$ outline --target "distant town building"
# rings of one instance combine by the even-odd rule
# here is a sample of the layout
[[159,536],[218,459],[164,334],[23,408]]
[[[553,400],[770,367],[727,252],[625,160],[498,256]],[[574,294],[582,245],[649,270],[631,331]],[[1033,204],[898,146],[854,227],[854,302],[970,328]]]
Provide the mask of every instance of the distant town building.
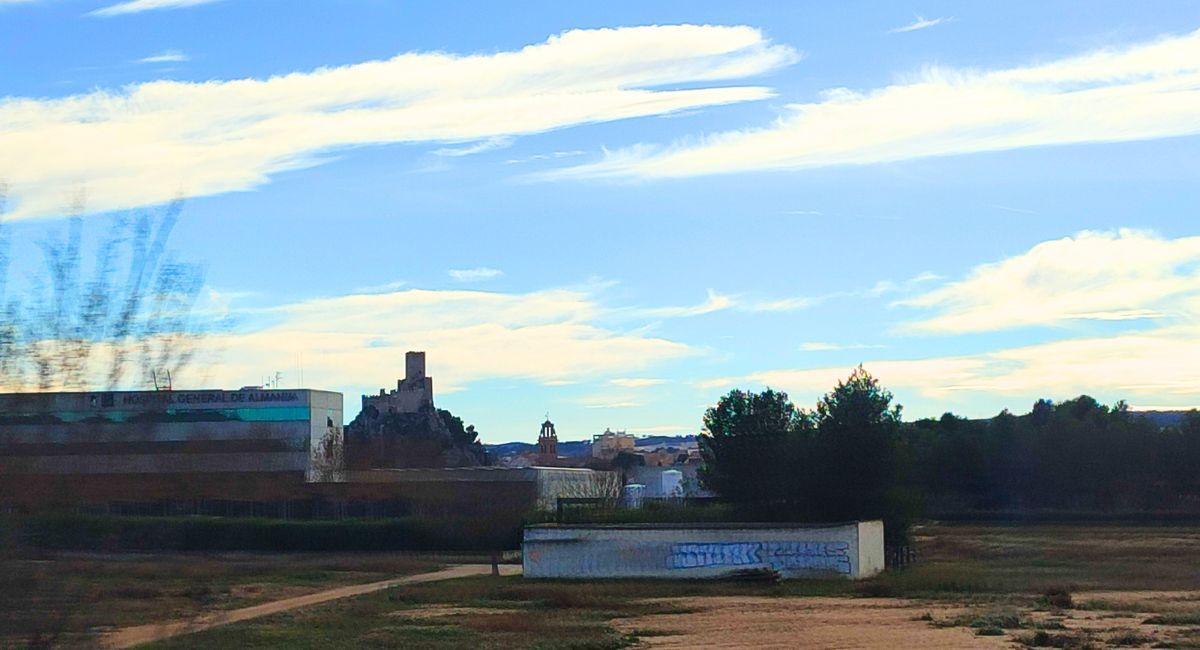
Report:
[[554,425],[548,418],[542,424],[538,439],[538,462],[543,465],[557,461],[558,457],[557,444],[558,446],[558,440]]
[[603,434],[594,435],[591,450],[593,458],[611,460],[623,451],[632,453],[636,448],[636,437],[623,431],[614,432],[607,428]]
[[647,498],[711,497],[716,495],[701,484],[698,474],[699,465],[694,464],[682,464],[671,466],[637,466],[629,468],[624,472],[626,485],[638,485],[643,486],[640,490],[641,497]]

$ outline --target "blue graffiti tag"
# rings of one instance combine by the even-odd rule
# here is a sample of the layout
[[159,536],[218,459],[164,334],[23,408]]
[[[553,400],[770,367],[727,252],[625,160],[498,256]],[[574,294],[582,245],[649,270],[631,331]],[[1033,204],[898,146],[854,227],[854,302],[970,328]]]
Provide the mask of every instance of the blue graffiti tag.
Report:
[[673,569],[713,567],[768,566],[776,570],[804,570],[849,574],[851,570],[848,542],[809,542],[773,541],[766,542],[710,543],[683,543],[673,545],[668,561],[668,566]]

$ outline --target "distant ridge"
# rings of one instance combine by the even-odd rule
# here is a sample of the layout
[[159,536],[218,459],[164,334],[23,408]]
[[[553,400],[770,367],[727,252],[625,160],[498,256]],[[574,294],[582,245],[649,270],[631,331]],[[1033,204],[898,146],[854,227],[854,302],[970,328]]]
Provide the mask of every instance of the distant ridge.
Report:
[[1147,410],[1145,411],[1133,411],[1134,415],[1151,420],[1154,424],[1160,427],[1176,427],[1181,425],[1188,414],[1193,411],[1179,410],[1162,411],[1158,410]]
[[[660,435],[636,436],[636,443],[638,447],[681,446],[695,442],[696,437],[693,433],[686,435]],[[491,457],[504,457],[531,451],[536,451],[536,443],[509,442],[497,444],[483,445]],[[559,441],[557,448],[559,455],[566,457],[581,457],[590,455],[592,445],[590,439],[580,441]]]

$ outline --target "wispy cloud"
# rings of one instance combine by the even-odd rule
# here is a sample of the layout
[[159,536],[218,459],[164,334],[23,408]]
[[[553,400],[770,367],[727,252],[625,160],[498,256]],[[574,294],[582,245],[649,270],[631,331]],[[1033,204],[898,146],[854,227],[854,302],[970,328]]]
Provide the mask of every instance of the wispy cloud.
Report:
[[613,401],[609,402],[603,401],[585,401],[580,404],[589,409],[612,409],[635,408],[644,405],[640,402],[627,400],[623,401]]
[[948,333],[992,331],[1021,327],[1062,325],[1083,320],[1135,320],[1161,317],[1178,312],[1187,302],[1200,300],[1200,237],[1165,239],[1145,231],[1123,230],[1116,232],[1082,232],[1072,237],[1040,243],[1023,254],[975,268],[965,278],[909,299],[898,301],[897,305],[933,310],[936,314],[908,325],[914,331]]
[[630,426],[625,430],[632,434],[676,434],[683,435],[695,433],[698,427],[694,425],[690,426],[670,424],[665,425]]
[[929,28],[952,21],[953,17],[940,17],[933,19],[926,19],[918,15],[914,21],[915,22],[889,30],[889,33],[902,33],[915,31]]
[[557,151],[541,154],[537,154],[517,159],[510,159],[505,161],[506,164],[522,164],[530,162],[566,158],[584,155],[588,152],[581,150],[568,150],[564,151]]
[[407,289],[393,292],[339,296],[277,306],[266,313],[270,323],[252,330],[208,337],[206,344],[222,352],[222,363],[207,365],[208,382],[223,385],[242,385],[259,376],[263,368],[290,367],[298,352],[303,351],[306,376],[321,378],[321,386],[341,389],[390,385],[403,368],[405,351],[421,348],[429,353],[431,375],[437,376],[442,388],[458,388],[483,379],[527,379],[555,385],[630,371],[641,371],[666,361],[698,354],[691,346],[662,338],[607,329],[595,323],[606,311],[591,294],[582,291],[552,290],[523,293]]
[[397,280],[391,282],[374,285],[369,285],[360,287],[353,289],[352,293],[357,294],[364,294],[385,293],[399,290],[408,285],[408,282],[403,280]]
[[735,302],[732,297],[717,293],[709,288],[707,299],[698,305],[661,307],[637,310],[638,315],[647,317],[660,318],[698,316],[728,309],[734,306]]
[[[1164,403],[1195,404],[1200,394],[1200,329],[1193,326],[1171,326],[1144,332],[1128,332],[1110,336],[1090,337],[1010,348],[970,355],[896,360],[869,360],[863,365],[889,387],[943,400],[962,393],[1023,395],[1031,400],[1040,397],[1065,398],[1087,393],[1118,398],[1151,399]],[[822,394],[851,372],[847,367],[810,368],[769,370],[738,377],[727,377],[703,382],[701,386],[710,390],[752,385],[766,385],[792,392],[793,397]]]
[[0,176],[9,181],[12,219],[61,214],[64,197],[85,186],[91,211],[104,211],[253,188],[282,172],[322,164],[338,151],[355,146],[390,143],[474,143],[581,125],[761,99],[773,96],[767,87],[727,85],[728,80],[760,74],[790,63],[797,56],[791,48],[770,43],[759,30],[748,27],[678,25],[568,31],[519,50],[475,55],[411,52],[393,58],[266,78],[195,83],[160,81],[54,99],[0,98]]
[[455,280],[461,282],[474,282],[489,279],[503,275],[503,270],[486,267],[479,267],[470,269],[452,269],[447,272]]
[[923,272],[904,281],[882,280],[877,282],[869,289],[861,293],[870,297],[879,297],[891,293],[910,293],[929,283],[943,279],[940,275],[930,272]]
[[[971,270],[967,277],[900,304],[936,310],[933,316],[910,326],[917,331],[941,334],[990,331],[1033,325],[1059,325],[1087,319],[1110,321],[1103,334],[1086,334],[1064,339],[958,355],[902,359],[865,359],[865,366],[891,388],[914,392],[943,402],[961,395],[1021,395],[1031,400],[1038,397],[1066,398],[1085,392],[1110,399],[1128,398],[1155,404],[1195,405],[1200,394],[1200,237],[1167,239],[1142,231],[1124,230],[1115,232],[1089,232],[1036,245],[1025,253]],[[845,367],[782,368],[698,382],[699,387],[710,390],[750,385],[769,385],[799,394],[820,395],[850,371]],[[846,347],[814,341],[801,347],[812,352]],[[1113,332],[1124,320],[1154,318]]]
[[818,102],[788,105],[787,112],[768,127],[735,131],[679,141],[669,146],[642,144],[607,152],[603,160],[542,174],[539,179],[589,177],[669,178],[758,170],[794,170],[835,165],[879,163],[925,157],[1077,143],[1143,140],[1200,133],[1200,30],[1185,35],[1028,66],[984,71],[928,67],[915,77],[884,87],[862,92],[843,88],[829,89]]
[[811,307],[821,302],[823,298],[803,297],[793,297],[790,298],[753,303],[747,306],[747,311],[758,312],[779,312],[794,311]]
[[609,381],[610,384],[627,388],[642,388],[664,384],[667,380],[652,378],[617,378]]
[[221,0],[129,0],[129,1],[107,6],[88,13],[92,16],[107,17],[144,12],[145,11],[182,8],[213,3]]
[[432,152],[435,155],[451,157],[458,157],[472,155],[505,148],[509,147],[515,142],[515,138],[504,136],[497,136],[462,147],[446,147],[437,149]]
[[180,62],[188,61],[189,57],[183,52],[176,50],[167,50],[158,54],[150,56],[137,60],[138,63],[157,63]]
[[838,351],[862,349],[879,349],[885,347],[881,345],[871,344],[841,344],[822,342],[806,342],[799,345],[800,350],[809,352],[832,351]]

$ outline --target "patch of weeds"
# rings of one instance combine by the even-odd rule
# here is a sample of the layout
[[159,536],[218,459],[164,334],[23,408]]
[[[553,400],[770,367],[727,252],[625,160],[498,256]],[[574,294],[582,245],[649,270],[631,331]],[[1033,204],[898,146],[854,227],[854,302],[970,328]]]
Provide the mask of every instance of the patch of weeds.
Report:
[[984,627],[976,629],[976,636],[1003,636],[1005,631],[1001,628],[995,627]]
[[1084,635],[1069,633],[1057,634],[1041,630],[1031,635],[1019,638],[1018,641],[1029,647],[1043,647],[1062,648],[1070,650],[1091,650],[1097,646],[1091,639]]
[[927,612],[920,616],[917,620],[932,622],[934,618],[931,612]]
[[1045,588],[1038,602],[1055,609],[1070,609],[1074,607],[1074,604],[1070,588],[1062,585],[1056,585]]
[[1166,613],[1153,616],[1144,620],[1142,624],[1153,625],[1176,625],[1181,626],[1200,625],[1200,612],[1176,612],[1172,613]]
[[990,629],[994,628],[1003,629],[1018,629],[1024,626],[1018,612],[1014,610],[998,610],[978,615],[970,619],[966,626],[977,629]]
[[543,641],[529,646],[531,650],[620,650],[637,644],[638,640],[631,635],[610,634],[601,639],[590,640],[559,640]]
[[1123,630],[1108,638],[1107,642],[1111,645],[1119,647],[1137,647],[1145,644],[1152,643],[1156,640],[1155,638],[1139,633],[1134,630]]
[[1063,630],[1067,629],[1063,624],[1063,623],[1057,620],[1047,620],[1033,623],[1033,628],[1040,631],[1047,630]]
[[635,629],[628,634],[631,636],[640,638],[643,637],[653,637],[672,636],[678,634],[675,632],[665,630],[647,629]]
[[135,586],[130,586],[122,586],[104,590],[101,594],[101,598],[119,598],[137,600],[160,598],[163,594],[161,590],[149,587]]
[[868,580],[856,584],[854,590],[857,595],[864,597],[872,598],[893,597],[899,595],[898,589],[892,584],[877,580]]

